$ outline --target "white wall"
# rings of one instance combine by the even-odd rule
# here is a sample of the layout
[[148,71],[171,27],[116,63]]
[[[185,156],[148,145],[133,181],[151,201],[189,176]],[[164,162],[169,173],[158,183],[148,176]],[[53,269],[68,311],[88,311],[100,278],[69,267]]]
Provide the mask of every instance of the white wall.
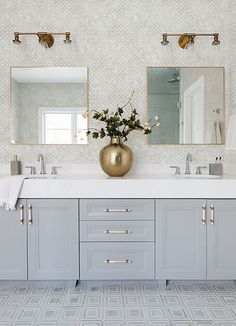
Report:
[[[67,1],[41,0],[9,0],[0,2],[0,39],[1,43],[0,60],[0,108],[1,112],[0,127],[0,163],[7,163],[15,153],[24,161],[35,161],[37,153],[42,152],[46,157],[46,162],[64,162],[93,163],[97,162],[99,149],[107,142],[91,140],[89,146],[39,146],[30,146],[10,145],[9,116],[10,96],[10,66],[89,66],[89,102],[90,108],[97,109],[107,107],[116,107],[117,103],[126,101],[131,91],[135,89],[134,105],[144,118],[146,114],[146,67],[167,65],[174,66],[205,66],[218,65],[226,67],[226,111],[227,119],[229,111],[236,99],[236,62],[235,58],[236,42],[236,0],[179,0],[73,0]],[[216,155],[225,156],[228,162],[236,159],[236,154],[224,154],[224,146],[163,146],[147,145],[147,139],[140,133],[135,133],[128,143],[133,149],[136,161],[142,163],[182,163],[190,150],[194,155],[196,161],[212,161]],[[220,32],[221,49],[217,55],[210,43],[211,39],[196,40],[193,52],[189,50],[185,51],[177,47],[176,42],[173,38],[173,50],[171,54],[165,53],[160,43],[162,32],[198,32],[203,33]],[[71,31],[73,43],[68,47],[63,44],[60,37],[56,37],[54,47],[46,50],[39,45],[36,37],[22,37],[22,44],[18,46],[12,44],[13,31],[29,32],[46,31]]]

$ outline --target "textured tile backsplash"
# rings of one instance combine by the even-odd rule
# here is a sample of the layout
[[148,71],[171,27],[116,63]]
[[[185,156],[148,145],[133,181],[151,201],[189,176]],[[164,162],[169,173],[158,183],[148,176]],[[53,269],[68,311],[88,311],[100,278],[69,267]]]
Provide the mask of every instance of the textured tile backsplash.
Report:
[[[23,146],[10,144],[10,66],[87,66],[89,70],[89,108],[113,107],[127,99],[133,89],[135,96],[133,103],[145,120],[146,110],[146,66],[224,66],[226,70],[226,122],[236,100],[236,62],[235,58],[236,44],[236,2],[232,0],[183,0],[179,1],[173,0],[69,0],[65,1],[45,0],[9,0],[0,2],[0,39],[1,43],[0,58],[0,108],[1,112],[0,127],[0,163],[8,163],[15,153],[23,162],[35,162],[37,153],[42,152],[49,163],[97,163],[99,151],[106,141],[95,141],[91,139],[89,145],[45,145]],[[195,157],[195,161],[208,162],[213,160],[215,156],[221,154],[227,163],[236,161],[236,152],[225,152],[224,146],[197,146],[181,145],[163,146],[147,145],[147,139],[140,133],[135,133],[130,137],[129,144],[134,150],[136,162],[141,163],[183,163],[187,152],[191,151]],[[160,43],[162,32],[185,32],[208,33],[219,32],[221,43],[219,53],[212,47],[210,39],[197,40],[193,50],[185,51],[177,47],[176,40],[172,41],[172,53],[166,53]],[[14,45],[12,41],[14,31],[26,32],[49,31],[55,32],[64,31],[71,31],[73,44],[68,46],[64,45],[60,37],[56,37],[54,46],[50,49],[45,49],[39,45],[36,37],[22,37],[22,44],[18,46]]]

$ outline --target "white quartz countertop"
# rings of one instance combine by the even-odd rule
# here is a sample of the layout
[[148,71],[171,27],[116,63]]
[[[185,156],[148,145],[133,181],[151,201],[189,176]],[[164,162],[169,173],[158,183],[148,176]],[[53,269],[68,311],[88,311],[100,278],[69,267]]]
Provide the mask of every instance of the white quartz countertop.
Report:
[[70,174],[65,175],[59,175],[53,178],[50,176],[34,176],[33,178],[25,179],[19,198],[236,198],[236,176],[225,175],[222,177],[207,176],[207,175],[198,176],[192,175],[187,177],[183,175],[178,177],[170,174],[137,174],[125,176],[121,178],[112,178],[102,174]]

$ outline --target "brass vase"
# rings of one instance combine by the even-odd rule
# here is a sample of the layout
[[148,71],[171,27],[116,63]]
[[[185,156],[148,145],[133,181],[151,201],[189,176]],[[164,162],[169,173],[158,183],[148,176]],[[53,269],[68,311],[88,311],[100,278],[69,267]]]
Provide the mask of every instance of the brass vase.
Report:
[[125,175],[130,169],[132,165],[133,158],[133,154],[131,149],[127,146],[117,137],[112,137],[114,138],[111,138],[110,144],[102,148],[100,152],[99,158],[101,167],[106,174],[113,177],[120,177]]

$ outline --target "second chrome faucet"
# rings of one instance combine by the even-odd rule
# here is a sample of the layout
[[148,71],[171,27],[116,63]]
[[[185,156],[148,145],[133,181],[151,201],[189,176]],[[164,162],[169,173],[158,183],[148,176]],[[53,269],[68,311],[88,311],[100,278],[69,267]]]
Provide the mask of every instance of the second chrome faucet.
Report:
[[45,165],[44,158],[42,154],[38,154],[37,159],[38,162],[39,160],[40,164],[40,174],[46,174],[46,170]]
[[191,174],[190,167],[190,162],[194,161],[193,160],[193,157],[191,153],[188,153],[186,159],[186,165],[185,174],[187,175]]

